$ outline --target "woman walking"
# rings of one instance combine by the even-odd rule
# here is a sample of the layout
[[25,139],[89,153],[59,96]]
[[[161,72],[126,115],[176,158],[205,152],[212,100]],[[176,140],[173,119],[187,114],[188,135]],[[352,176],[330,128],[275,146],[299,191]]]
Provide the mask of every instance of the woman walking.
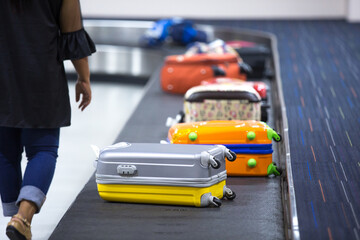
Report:
[[[3,0],[0,9],[0,155],[0,192],[4,216],[13,216],[6,227],[6,235],[11,239],[31,239],[31,229],[30,225],[34,214],[39,212],[44,202],[54,174],[59,144],[60,127],[70,126],[70,104],[67,81],[64,70],[63,60],[67,59],[71,60],[78,74],[76,85],[76,101],[80,101],[79,108],[83,111],[90,103],[91,99],[90,76],[87,57],[96,51],[94,44],[82,26],[82,21],[79,0]],[[24,149],[28,161],[24,175],[21,171],[21,160]]]

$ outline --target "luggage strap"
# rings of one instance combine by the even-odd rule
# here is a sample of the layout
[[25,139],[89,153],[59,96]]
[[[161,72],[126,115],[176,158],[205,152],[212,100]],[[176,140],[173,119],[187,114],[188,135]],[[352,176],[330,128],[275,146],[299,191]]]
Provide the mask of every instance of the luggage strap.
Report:
[[269,154],[273,153],[272,144],[223,144],[223,145],[237,154]]

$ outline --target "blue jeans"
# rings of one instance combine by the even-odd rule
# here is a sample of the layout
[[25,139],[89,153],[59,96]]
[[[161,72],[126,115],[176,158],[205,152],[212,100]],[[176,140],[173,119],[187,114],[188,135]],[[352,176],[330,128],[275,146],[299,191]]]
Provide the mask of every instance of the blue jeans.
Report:
[[[37,213],[39,212],[44,202],[54,174],[59,143],[59,128],[53,129],[40,129],[0,127],[0,192],[2,203],[4,216],[11,216],[17,213],[21,200],[27,200],[33,202],[37,207]],[[23,178],[22,175],[21,164],[22,154],[24,147],[28,161]]]

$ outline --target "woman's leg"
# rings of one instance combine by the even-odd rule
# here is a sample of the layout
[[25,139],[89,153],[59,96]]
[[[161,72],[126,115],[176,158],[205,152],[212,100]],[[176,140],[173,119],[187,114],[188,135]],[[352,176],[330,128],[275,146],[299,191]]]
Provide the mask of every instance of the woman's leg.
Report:
[[8,224],[6,230],[7,236],[11,239],[31,239],[32,235],[30,226],[34,214],[39,212],[45,200],[45,197],[48,190],[54,174],[57,156],[59,141],[59,128],[55,129],[21,129],[21,142],[25,149],[28,161],[21,187],[16,203],[19,207],[18,214],[14,215]]
[[0,127],[0,192],[3,208],[3,212],[4,216],[12,216],[18,212],[18,208],[15,204],[18,197],[22,182],[21,163],[22,154],[21,135],[21,129],[4,127]]
[[28,157],[28,163],[25,171],[21,190],[17,202],[20,208],[18,213],[31,222],[33,214],[39,212],[45,200],[45,197],[47,193],[54,174],[56,164],[59,141],[59,128],[55,129],[23,129],[22,138],[22,142],[25,148],[27,159]]

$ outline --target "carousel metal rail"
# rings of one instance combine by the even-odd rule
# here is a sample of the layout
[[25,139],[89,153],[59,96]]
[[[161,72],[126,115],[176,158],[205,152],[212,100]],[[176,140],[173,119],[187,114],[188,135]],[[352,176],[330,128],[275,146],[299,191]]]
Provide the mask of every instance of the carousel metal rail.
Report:
[[[177,46],[166,46],[162,48],[154,49],[140,47],[139,40],[145,31],[152,26],[153,22],[149,21],[96,20],[85,20],[84,25],[97,46],[97,53],[89,59],[92,75],[128,76],[138,78],[143,78],[148,79],[163,61],[164,57],[170,53],[169,49],[171,48],[171,52],[182,52],[184,49]],[[285,170],[281,178],[282,200],[284,215],[285,232],[284,234],[287,239],[300,239],[298,224],[294,187],[292,173],[288,131],[288,124],[280,74],[279,57],[277,51],[277,41],[275,36],[268,33],[244,29],[232,28],[221,28],[208,25],[197,25],[197,28],[205,31],[210,39],[220,38],[226,41],[229,40],[240,39],[260,43],[268,47],[272,50],[272,58],[270,62],[270,66],[274,73],[273,78],[269,81],[271,85],[271,97],[273,120],[272,124],[280,133],[283,137],[283,141],[279,144],[275,145],[280,166]],[[75,70],[66,64],[67,72],[71,73]]]

